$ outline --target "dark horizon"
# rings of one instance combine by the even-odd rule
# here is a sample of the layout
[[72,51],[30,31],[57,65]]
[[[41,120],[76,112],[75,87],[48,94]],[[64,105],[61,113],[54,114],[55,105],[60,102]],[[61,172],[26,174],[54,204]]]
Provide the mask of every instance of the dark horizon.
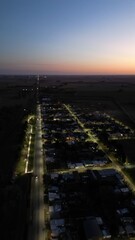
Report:
[[14,77],[16,78],[21,77],[19,78],[27,77],[27,78],[40,76],[40,81],[47,80],[66,81],[70,81],[68,82],[75,81],[87,81],[98,82],[96,81],[103,82],[111,82],[111,81],[116,83],[120,81],[120,82],[124,81],[128,82],[133,81],[134,83],[135,79],[135,75],[131,74],[126,75],[122,74],[117,75],[113,74],[103,75],[98,75],[78,74],[72,74],[66,75],[68,74],[63,75],[55,74],[56,75],[51,74],[47,75],[49,74],[0,74],[0,81],[9,80],[9,79]]

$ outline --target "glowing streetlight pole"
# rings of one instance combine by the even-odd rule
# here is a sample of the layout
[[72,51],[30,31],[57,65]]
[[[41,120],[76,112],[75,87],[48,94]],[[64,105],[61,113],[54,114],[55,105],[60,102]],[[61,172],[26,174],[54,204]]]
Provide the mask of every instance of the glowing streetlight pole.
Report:
[[[28,166],[30,153],[31,141],[31,135],[29,136],[29,140],[28,149],[27,156],[25,169],[25,173],[29,172],[28,171]],[[31,125],[30,135],[31,133],[32,135],[33,128],[32,130],[32,126]]]

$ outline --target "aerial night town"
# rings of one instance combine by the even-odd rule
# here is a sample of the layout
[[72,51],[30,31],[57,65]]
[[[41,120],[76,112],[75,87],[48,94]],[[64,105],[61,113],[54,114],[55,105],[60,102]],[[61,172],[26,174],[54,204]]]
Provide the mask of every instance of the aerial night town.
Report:
[[135,240],[135,43],[135,35],[134,31],[135,21],[135,2],[131,0],[72,0],[67,1],[63,0],[28,0],[12,1],[2,0],[0,22],[1,30],[0,53],[0,240],[128,240]]

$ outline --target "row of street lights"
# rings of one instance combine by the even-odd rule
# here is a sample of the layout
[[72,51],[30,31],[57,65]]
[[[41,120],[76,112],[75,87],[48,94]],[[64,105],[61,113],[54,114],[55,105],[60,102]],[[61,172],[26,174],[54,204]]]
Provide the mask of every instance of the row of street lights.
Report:
[[31,135],[33,131],[33,129],[32,125],[29,126],[31,127],[30,132],[29,139],[27,151],[26,163],[25,168],[25,173],[29,172],[28,171],[29,158],[30,154],[31,140],[32,136],[31,138]]

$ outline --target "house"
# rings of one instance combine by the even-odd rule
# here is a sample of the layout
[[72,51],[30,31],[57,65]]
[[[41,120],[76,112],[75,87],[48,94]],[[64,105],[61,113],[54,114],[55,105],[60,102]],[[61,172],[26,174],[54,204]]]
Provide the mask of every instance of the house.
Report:
[[128,237],[133,236],[135,235],[135,225],[131,224],[132,223],[127,223],[125,227],[126,232]]
[[90,217],[85,220],[84,221],[83,223],[84,231],[86,239],[87,240],[96,240],[111,239],[111,236],[108,229],[105,227],[103,221],[101,217]]
[[100,239],[102,240],[102,232],[95,217],[91,217],[91,218],[84,220],[83,224],[85,236],[86,238],[86,240],[100,240]]
[[65,226],[64,228],[65,223],[64,219],[54,219],[50,221],[51,235],[51,239],[56,239],[54,240],[58,239],[58,238],[60,234],[60,233],[65,232]]

